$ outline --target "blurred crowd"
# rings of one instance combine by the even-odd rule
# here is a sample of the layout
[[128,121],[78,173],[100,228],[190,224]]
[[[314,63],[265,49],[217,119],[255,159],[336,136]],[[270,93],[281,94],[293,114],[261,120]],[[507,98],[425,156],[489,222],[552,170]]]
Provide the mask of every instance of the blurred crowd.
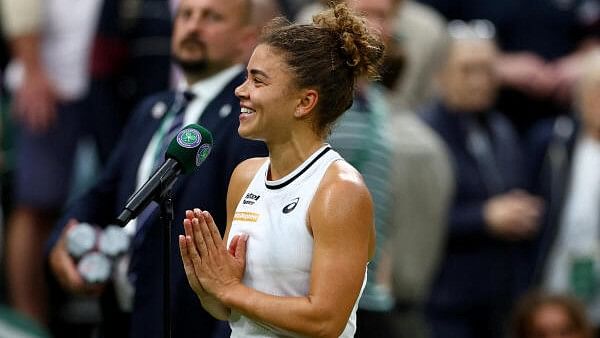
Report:
[[[377,249],[359,305],[357,337],[466,338],[600,337],[600,0],[348,0],[352,8],[365,15],[369,25],[383,35],[387,51],[379,82],[358,82],[354,104],[332,131],[329,143],[362,173],[376,206]],[[149,95],[177,87],[186,74],[172,62],[171,35],[179,0],[1,0],[0,88],[0,226],[1,280],[0,337],[8,337],[11,330],[35,337],[103,337],[98,324],[106,320],[95,293],[72,293],[64,289],[49,266],[47,241],[64,211],[93,185],[108,162],[136,106]],[[263,24],[278,14],[296,22],[307,22],[330,1],[290,0],[250,0],[255,8],[252,22]],[[249,42],[239,57],[247,60],[254,46]],[[160,106],[154,105],[152,114],[160,114]],[[221,20],[216,15],[202,20]]]

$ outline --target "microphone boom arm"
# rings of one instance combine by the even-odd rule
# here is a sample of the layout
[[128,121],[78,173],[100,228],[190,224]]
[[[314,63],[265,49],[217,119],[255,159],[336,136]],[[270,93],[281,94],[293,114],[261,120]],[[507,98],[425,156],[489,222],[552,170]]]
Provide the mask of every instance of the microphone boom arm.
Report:
[[178,162],[172,159],[167,159],[164,163],[141,188],[128,199],[124,208],[116,219],[116,223],[122,226],[124,226],[132,219],[138,216],[148,205],[152,201],[146,197],[149,195],[153,195],[152,200],[156,201],[164,195],[166,191],[170,190],[176,179],[182,171],[181,167]]

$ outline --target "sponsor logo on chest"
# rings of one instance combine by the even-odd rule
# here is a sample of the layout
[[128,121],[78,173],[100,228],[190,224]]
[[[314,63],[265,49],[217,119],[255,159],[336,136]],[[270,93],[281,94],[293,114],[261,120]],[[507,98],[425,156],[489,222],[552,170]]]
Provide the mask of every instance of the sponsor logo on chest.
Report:
[[242,202],[245,205],[254,205],[258,200],[260,197],[260,196],[250,192],[248,193],[247,193]]

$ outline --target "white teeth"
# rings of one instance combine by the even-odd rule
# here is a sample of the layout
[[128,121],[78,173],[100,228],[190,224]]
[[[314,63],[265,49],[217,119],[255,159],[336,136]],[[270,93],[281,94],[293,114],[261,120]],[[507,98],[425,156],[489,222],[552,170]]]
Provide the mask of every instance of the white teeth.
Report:
[[250,109],[245,107],[241,107],[241,113],[243,113],[250,114],[254,112],[254,111]]

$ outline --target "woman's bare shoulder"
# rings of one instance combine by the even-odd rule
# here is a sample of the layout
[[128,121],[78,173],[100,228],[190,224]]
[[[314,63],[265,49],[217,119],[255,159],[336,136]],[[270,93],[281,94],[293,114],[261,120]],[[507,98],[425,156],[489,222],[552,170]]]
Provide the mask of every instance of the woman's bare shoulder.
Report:
[[315,198],[319,201],[321,205],[329,207],[342,204],[351,207],[360,207],[358,208],[370,207],[371,201],[371,197],[369,191],[364,182],[362,175],[351,165],[344,161],[336,161],[330,165],[323,178],[316,193]]
[[337,186],[338,188],[355,190],[360,191],[364,189],[367,189],[362,176],[352,165],[345,161],[334,161],[327,170],[319,188],[334,188]]
[[231,184],[239,185],[243,186],[247,186],[253,178],[260,167],[264,164],[268,157],[258,157],[245,160],[238,164],[233,173],[231,180]]

